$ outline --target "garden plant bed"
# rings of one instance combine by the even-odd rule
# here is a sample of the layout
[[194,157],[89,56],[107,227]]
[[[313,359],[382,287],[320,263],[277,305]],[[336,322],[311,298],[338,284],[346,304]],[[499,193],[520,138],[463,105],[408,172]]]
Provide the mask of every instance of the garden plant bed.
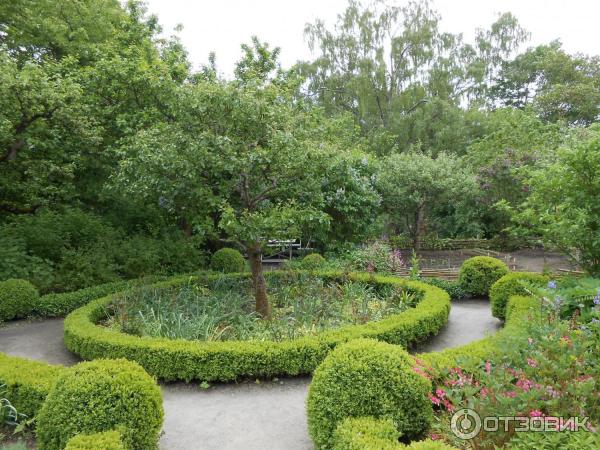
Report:
[[[98,299],[70,314],[65,321],[65,345],[73,352],[86,359],[122,357],[140,363],[149,373],[165,380],[227,381],[247,377],[264,377],[310,373],[336,345],[360,337],[370,337],[407,347],[437,333],[447,321],[450,305],[448,294],[440,289],[419,282],[405,280],[395,277],[387,277],[364,274],[332,273],[318,273],[321,278],[333,280],[359,282],[382,286],[404,287],[411,291],[420,292],[421,299],[416,306],[377,321],[354,325],[348,325],[297,338],[280,341],[224,341],[204,342],[131,335],[97,324],[106,317],[106,309],[115,299],[114,295]],[[172,281],[157,283],[156,287],[165,288],[182,285],[190,281],[179,279]],[[270,272],[268,277],[285,277],[287,272]],[[232,278],[246,278],[248,275],[238,274]],[[215,279],[220,275],[207,275],[208,279]]]

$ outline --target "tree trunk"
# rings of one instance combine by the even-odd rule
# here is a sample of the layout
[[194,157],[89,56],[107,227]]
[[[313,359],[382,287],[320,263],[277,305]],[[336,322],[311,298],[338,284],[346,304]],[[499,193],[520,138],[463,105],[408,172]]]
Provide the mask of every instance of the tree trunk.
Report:
[[261,257],[262,253],[260,247],[252,247],[247,249],[252,275],[252,279],[256,305],[256,312],[264,319],[270,319],[271,311],[266,288],[266,283],[263,272]]
[[417,210],[415,214],[415,218],[413,238],[413,247],[415,251],[420,250],[421,241],[421,237],[425,231],[425,209],[423,204]]

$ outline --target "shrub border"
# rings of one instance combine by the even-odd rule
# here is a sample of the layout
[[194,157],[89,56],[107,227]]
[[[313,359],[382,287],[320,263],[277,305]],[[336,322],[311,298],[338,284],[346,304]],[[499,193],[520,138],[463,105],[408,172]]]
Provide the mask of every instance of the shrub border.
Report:
[[[295,375],[311,373],[336,345],[361,337],[376,339],[406,347],[438,332],[447,322],[450,306],[449,296],[445,291],[424,283],[397,278],[356,273],[324,272],[311,272],[326,278],[336,278],[354,281],[403,286],[423,292],[423,297],[416,307],[379,321],[360,325],[349,325],[338,329],[325,331],[317,335],[279,342],[265,341],[234,341],[202,342],[133,336],[97,326],[96,322],[101,318],[105,307],[115,296],[108,296],[95,300],[70,314],[65,321],[65,343],[68,349],[86,359],[109,358],[125,358],[137,362],[151,374],[163,380],[231,381],[244,377],[268,377],[278,375]],[[159,287],[167,287],[181,284],[186,281],[180,278],[152,285]],[[267,276],[286,276],[291,272],[273,272]],[[213,279],[220,275],[206,274],[207,279]],[[249,274],[233,274],[238,277],[247,277]]]

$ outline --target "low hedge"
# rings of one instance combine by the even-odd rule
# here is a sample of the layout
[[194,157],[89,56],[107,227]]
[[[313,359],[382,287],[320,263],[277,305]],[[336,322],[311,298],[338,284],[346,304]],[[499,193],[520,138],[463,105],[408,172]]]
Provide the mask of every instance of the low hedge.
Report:
[[82,434],[70,438],[64,450],[128,450],[123,442],[121,432],[117,430],[113,430],[109,431],[90,434]]
[[375,449],[380,450],[456,450],[456,449],[442,442],[429,440],[417,441],[407,445],[398,442],[400,435],[394,423],[391,419],[378,419],[371,416],[367,417],[348,418],[344,420],[339,424],[334,433],[332,450],[371,450]]
[[505,275],[493,284],[489,292],[489,296],[491,304],[493,316],[502,320],[505,320],[506,305],[509,297],[516,295],[528,295],[527,291],[521,282],[527,282],[542,285],[549,281],[548,277],[540,274],[524,272],[513,272]]
[[65,369],[63,366],[51,365],[45,363],[7,355],[0,352],[0,385],[4,385],[6,392],[6,396],[19,413],[22,413],[31,418],[36,415],[57,378],[62,374]]
[[341,345],[332,351],[314,373],[307,399],[307,411],[309,432],[317,449],[330,449],[333,445],[334,439],[333,435],[339,423],[349,417],[373,416],[392,420],[397,431],[405,437],[414,439],[422,436],[429,428],[433,419],[433,409],[427,394],[431,392],[432,386],[429,380],[415,372],[413,358],[401,347],[370,339],[359,339]]
[[134,450],[149,450],[156,449],[163,418],[161,391],[154,380],[136,363],[125,360],[98,360],[89,362],[84,362],[63,371],[50,391],[37,416],[37,442],[39,450],[62,450],[69,440],[79,434],[88,434],[114,430],[117,426],[122,428],[122,439],[127,448]]
[[[263,341],[231,341],[199,342],[161,338],[137,337],[95,325],[104,316],[106,307],[114,297],[108,296],[94,301],[70,314],[65,321],[65,343],[68,349],[86,359],[109,358],[125,358],[139,363],[151,374],[161,379],[171,381],[175,380],[228,381],[244,377],[269,377],[279,375],[294,375],[311,373],[336,345],[361,337],[372,338],[404,346],[421,341],[438,332],[447,321],[450,306],[449,295],[442,290],[420,282],[404,280],[396,277],[375,276],[367,274],[343,274],[331,272],[319,272],[319,276],[335,279],[343,277],[353,281],[398,285],[422,292],[422,299],[415,307],[377,322],[347,326],[322,332],[317,335],[279,342]],[[155,284],[158,288],[182,284],[182,279]],[[286,276],[286,272],[277,271],[266,276]],[[244,277],[248,274],[237,274],[232,276]],[[205,275],[210,279],[218,275]]]
[[503,276],[508,273],[508,268],[505,263],[495,258],[486,256],[478,256],[465,260],[461,267],[459,274],[459,283],[463,290],[470,294],[483,296],[487,295],[492,284]]
[[4,281],[0,281],[0,322],[28,316],[33,312],[35,300],[40,296],[38,290],[28,281],[20,279],[9,279]]

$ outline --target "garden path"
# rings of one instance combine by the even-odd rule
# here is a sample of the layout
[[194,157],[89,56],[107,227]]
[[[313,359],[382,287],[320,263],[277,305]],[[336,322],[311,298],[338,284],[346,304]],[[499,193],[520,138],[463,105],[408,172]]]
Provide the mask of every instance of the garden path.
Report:
[[[160,449],[177,450],[193,450],[197,449],[216,450],[242,449],[247,450],[298,450],[311,449],[312,445],[308,435],[305,408],[305,402],[310,377],[297,377],[233,384],[218,384],[202,390],[197,384],[174,383],[162,385],[165,413],[164,432],[160,442]],[[56,364],[71,365],[77,362],[78,358],[67,350],[63,343],[62,319],[50,319],[42,321],[15,321],[0,327],[0,352]],[[501,324],[492,317],[488,300],[482,299],[472,299],[453,303],[448,323],[439,334],[417,348],[418,352],[435,351],[464,344],[495,332]]]

